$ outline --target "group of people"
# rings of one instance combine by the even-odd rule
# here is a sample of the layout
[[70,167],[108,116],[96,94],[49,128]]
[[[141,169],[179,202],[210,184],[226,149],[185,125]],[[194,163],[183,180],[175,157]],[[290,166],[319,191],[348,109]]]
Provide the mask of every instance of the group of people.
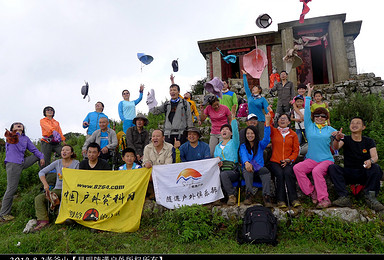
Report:
[[[288,206],[297,207],[301,205],[297,195],[296,181],[304,194],[310,196],[314,204],[319,208],[326,208],[332,204],[329,198],[327,185],[324,177],[328,173],[339,197],[332,203],[337,206],[350,206],[351,202],[348,196],[347,184],[362,184],[367,205],[377,211],[384,211],[384,207],[376,198],[379,192],[382,172],[377,162],[378,156],[374,140],[362,135],[365,125],[364,119],[357,117],[352,118],[349,128],[352,134],[346,137],[341,130],[334,129],[330,124],[330,115],[321,93],[316,90],[314,102],[312,98],[313,86],[299,84],[296,97],[293,84],[287,79],[288,74],[284,70],[280,74],[281,82],[277,82],[270,91],[277,91],[278,100],[276,114],[263,96],[261,86],[248,86],[247,73],[243,70],[243,79],[249,112],[246,120],[247,128],[239,130],[236,114],[238,107],[235,94],[229,90],[228,83],[224,81],[223,98],[207,94],[198,112],[191,93],[187,92],[184,96],[180,96],[180,87],[173,81],[175,76],[171,75],[170,100],[157,107],[153,89],[148,94],[149,113],[166,115],[163,129],[154,129],[151,135],[144,127],[148,124],[148,119],[142,114],[136,115],[135,107],[143,98],[144,85],[140,86],[138,99],[130,102],[130,93],[127,89],[122,92],[123,99],[118,106],[119,114],[123,124],[126,146],[121,153],[124,163],[118,170],[127,170],[160,165],[206,159],[215,157],[219,158],[220,178],[227,205],[236,205],[238,196],[236,185],[243,177],[245,184],[245,205],[253,204],[255,195],[254,183],[257,179],[262,185],[262,196],[265,207],[274,207],[271,196],[271,180],[275,181],[277,206],[283,209]],[[67,168],[91,170],[110,170],[112,166],[106,161],[115,155],[121,135],[109,127],[108,117],[103,113],[104,107],[103,102],[96,102],[95,111],[88,114],[83,122],[83,127],[87,129],[87,137],[82,150],[85,159],[79,163],[72,147],[66,143],[59,124],[54,118],[55,110],[51,107],[44,107],[43,112],[44,118],[39,121],[42,129],[41,153],[26,136],[24,124],[18,122],[11,124],[10,131],[18,141],[11,141],[7,136],[6,151],[7,190],[4,195],[0,212],[0,221],[12,220],[11,212],[12,200],[17,188],[22,170],[39,161],[41,169],[38,174],[46,192],[35,197],[35,206],[38,223],[34,230],[36,231],[48,225],[47,198],[50,191],[61,197],[62,181],[62,169]],[[202,124],[209,117],[211,124],[209,144],[200,140],[201,132],[193,123]],[[344,167],[335,165],[332,151],[344,148]],[[54,187],[51,191],[45,176],[56,168],[56,181]],[[297,162],[301,147],[305,142],[309,146],[303,161]],[[155,198],[151,179],[147,191],[148,198]],[[51,163],[51,152],[60,154],[61,158]],[[272,153],[270,159],[265,162],[265,151],[268,146]],[[291,119],[295,121],[295,130],[290,129]],[[32,154],[24,159],[24,153],[28,149]],[[312,172],[313,184],[307,175]]]

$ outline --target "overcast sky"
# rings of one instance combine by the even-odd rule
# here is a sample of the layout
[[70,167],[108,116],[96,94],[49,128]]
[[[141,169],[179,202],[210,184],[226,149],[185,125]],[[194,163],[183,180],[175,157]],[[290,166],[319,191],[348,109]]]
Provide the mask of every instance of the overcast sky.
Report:
[[[298,20],[303,5],[297,0],[241,1],[233,0],[195,0],[191,1],[161,0],[68,0],[64,1],[48,0],[0,0],[0,73],[1,95],[0,129],[9,128],[13,122],[21,121],[25,124],[28,137],[34,140],[42,136],[39,121],[43,116],[42,111],[48,104],[56,109],[55,119],[59,121],[64,133],[71,132],[85,133],[81,123],[88,112],[94,111],[94,104],[101,100],[105,105],[105,112],[111,119],[119,119],[117,109],[123,88],[131,91],[131,100],[138,98],[140,83],[146,84],[145,94],[142,102],[137,106],[137,110],[147,113],[146,94],[149,89],[155,89],[158,102],[164,101],[169,95],[169,76],[172,72],[171,63],[173,59],[179,58],[179,72],[175,73],[175,81],[180,85],[182,93],[190,90],[190,86],[206,76],[205,61],[198,48],[197,41],[210,39],[262,32],[254,23],[257,16],[266,12],[273,18],[273,24],[266,31],[277,31],[277,23]],[[323,0],[314,0],[308,4],[311,9],[305,18],[346,13],[346,21],[363,20],[361,31],[355,42],[358,72],[373,72],[378,76],[384,77],[383,52],[377,46],[382,45],[384,38],[382,31],[382,12],[379,1]],[[138,51],[154,56],[154,61],[142,69],[136,55]],[[80,92],[85,80],[89,82],[91,102],[84,100]]]

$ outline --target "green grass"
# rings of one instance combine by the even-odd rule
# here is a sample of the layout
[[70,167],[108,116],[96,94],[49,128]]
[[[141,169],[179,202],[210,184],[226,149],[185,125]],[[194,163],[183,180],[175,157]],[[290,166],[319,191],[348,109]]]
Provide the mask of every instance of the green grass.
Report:
[[[94,233],[89,229],[77,224],[70,226],[53,224],[37,233],[24,234],[22,231],[27,221],[31,218],[30,213],[33,209],[32,203],[27,209],[25,200],[28,196],[33,198],[33,193],[38,192],[36,187],[31,187],[26,194],[18,197],[14,204],[15,220],[0,225],[0,253],[23,253],[78,254],[93,253],[148,254],[283,254],[356,253],[384,253],[384,246],[382,234],[384,234],[384,224],[380,219],[366,223],[349,223],[330,218],[323,218],[302,214],[292,220],[291,225],[287,227],[285,222],[279,222],[278,238],[279,242],[277,246],[265,245],[251,245],[247,244],[239,245],[236,241],[236,227],[242,222],[237,220],[229,221],[213,214],[206,207],[200,206],[185,207],[160,214],[155,213],[143,215],[140,228],[136,233],[116,233],[108,232]],[[187,237],[183,231],[195,234],[200,231],[201,236]],[[212,228],[206,227],[207,222]]]

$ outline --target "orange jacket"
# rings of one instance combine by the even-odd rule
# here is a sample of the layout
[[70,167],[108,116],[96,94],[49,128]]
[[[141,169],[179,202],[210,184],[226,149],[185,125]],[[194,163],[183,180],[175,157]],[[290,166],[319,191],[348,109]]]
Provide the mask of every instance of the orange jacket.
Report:
[[271,133],[272,151],[272,155],[270,161],[275,162],[280,164],[280,161],[285,159],[288,158],[292,161],[296,160],[297,157],[299,153],[299,143],[297,135],[292,129],[290,129],[288,135],[286,135],[284,139],[283,137],[278,129],[271,126]]
[[[40,120],[40,124],[42,131],[42,136],[44,137],[48,137],[52,135],[54,130],[58,132],[60,134],[62,141],[65,141],[65,137],[63,136],[61,128],[58,121],[57,122],[54,118],[50,119],[48,117],[44,117],[44,118]],[[43,137],[41,140],[42,141],[47,142]]]

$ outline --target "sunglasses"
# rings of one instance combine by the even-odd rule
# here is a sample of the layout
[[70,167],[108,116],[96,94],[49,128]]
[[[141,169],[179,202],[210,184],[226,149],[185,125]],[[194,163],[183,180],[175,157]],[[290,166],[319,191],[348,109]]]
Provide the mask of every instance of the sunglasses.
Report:
[[314,117],[317,118],[319,117],[327,119],[329,117],[327,115],[323,114],[315,114]]

